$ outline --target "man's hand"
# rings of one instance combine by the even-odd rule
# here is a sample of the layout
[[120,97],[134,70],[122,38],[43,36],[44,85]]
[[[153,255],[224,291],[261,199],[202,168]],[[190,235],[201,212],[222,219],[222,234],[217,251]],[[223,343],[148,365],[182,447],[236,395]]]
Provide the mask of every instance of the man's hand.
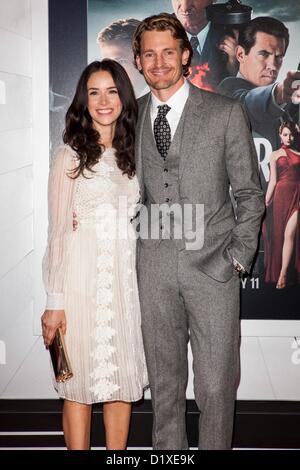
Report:
[[233,29],[234,38],[230,35],[226,35],[222,40],[222,41],[219,45],[219,49],[227,54],[228,58],[227,67],[228,72],[234,75],[236,74],[238,66],[238,62],[236,58],[236,48],[238,44],[238,37],[239,33],[237,29]]
[[73,212],[73,231],[77,231],[76,230],[78,227],[78,223],[77,216],[75,212]]
[[57,329],[60,328],[62,329],[62,333],[65,334],[66,330],[66,319],[64,310],[46,310],[41,318],[43,338],[44,338],[44,344],[47,346],[51,345],[55,335]]
[[[293,70],[288,72],[285,78],[282,83],[278,83],[275,89],[275,100],[278,105],[285,103],[291,102],[293,98],[293,93],[294,95],[296,91],[296,98],[300,87],[300,83],[296,87],[294,82],[298,80],[300,81],[300,71]],[[296,104],[298,103],[293,103]]]

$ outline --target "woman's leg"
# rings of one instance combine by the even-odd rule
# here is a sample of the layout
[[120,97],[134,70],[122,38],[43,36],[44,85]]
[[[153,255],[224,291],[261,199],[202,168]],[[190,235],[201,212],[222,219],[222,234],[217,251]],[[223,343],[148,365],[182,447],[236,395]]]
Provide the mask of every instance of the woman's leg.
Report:
[[105,431],[106,439],[106,446],[107,450],[126,450],[130,422],[132,405],[133,404],[119,401],[114,402],[110,402],[104,403],[103,408],[103,414]]
[[90,446],[90,438],[91,416],[91,407],[93,406],[70,401],[65,399],[63,410],[63,427],[65,440],[68,450],[88,450]]
[[294,246],[294,241],[296,232],[298,215],[298,211],[295,211],[290,218],[286,226],[284,236],[284,240],[282,252],[282,265],[278,281],[276,287],[279,288],[284,288],[286,285],[286,279],[287,271],[291,258]]

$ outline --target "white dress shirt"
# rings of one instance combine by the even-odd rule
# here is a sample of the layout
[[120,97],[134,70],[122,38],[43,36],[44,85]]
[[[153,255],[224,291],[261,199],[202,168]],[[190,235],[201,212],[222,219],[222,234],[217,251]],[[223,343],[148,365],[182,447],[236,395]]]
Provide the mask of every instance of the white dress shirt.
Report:
[[186,102],[188,98],[189,94],[189,86],[188,82],[184,79],[184,84],[174,93],[168,101],[162,102],[152,93],[150,113],[152,128],[153,131],[154,121],[157,116],[158,112],[158,106],[167,104],[171,108],[166,117],[170,126],[171,130],[171,141],[173,138],[175,133],[180,119]]

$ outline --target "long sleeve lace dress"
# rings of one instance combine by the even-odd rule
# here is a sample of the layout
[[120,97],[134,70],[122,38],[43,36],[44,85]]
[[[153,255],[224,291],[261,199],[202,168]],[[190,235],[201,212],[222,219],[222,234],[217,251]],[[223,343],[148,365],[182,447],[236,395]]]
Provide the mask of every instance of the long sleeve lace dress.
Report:
[[[66,144],[58,152],[51,166],[49,180],[49,220],[48,245],[43,264],[43,273],[47,296],[47,309],[65,309],[67,326],[65,340],[74,376],[65,383],[54,383],[60,397],[86,404],[118,400],[132,402],[140,399],[148,382],[142,339],[140,320],[140,310],[135,266],[136,248],[136,239],[129,215],[139,200],[139,188],[136,176],[130,179],[117,167],[114,149],[107,149],[93,168],[95,173],[86,172],[87,179],[81,175],[76,180],[69,177],[70,171],[78,165],[77,154]],[[78,226],[77,230],[73,231],[73,212],[77,214]]]

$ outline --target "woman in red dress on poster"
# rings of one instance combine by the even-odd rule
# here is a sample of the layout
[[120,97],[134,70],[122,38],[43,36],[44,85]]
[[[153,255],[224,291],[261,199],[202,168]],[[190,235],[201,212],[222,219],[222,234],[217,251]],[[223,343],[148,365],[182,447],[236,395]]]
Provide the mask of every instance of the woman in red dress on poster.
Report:
[[300,231],[299,214],[300,192],[300,135],[298,126],[293,122],[284,122],[279,129],[279,133],[282,144],[280,148],[272,153],[270,157],[270,178],[266,196],[267,213],[263,231],[264,235],[265,255],[265,282],[270,283],[275,283],[278,290],[287,286],[288,276],[292,270],[291,261],[293,258],[293,265],[294,273],[297,277],[296,282],[300,283]]

